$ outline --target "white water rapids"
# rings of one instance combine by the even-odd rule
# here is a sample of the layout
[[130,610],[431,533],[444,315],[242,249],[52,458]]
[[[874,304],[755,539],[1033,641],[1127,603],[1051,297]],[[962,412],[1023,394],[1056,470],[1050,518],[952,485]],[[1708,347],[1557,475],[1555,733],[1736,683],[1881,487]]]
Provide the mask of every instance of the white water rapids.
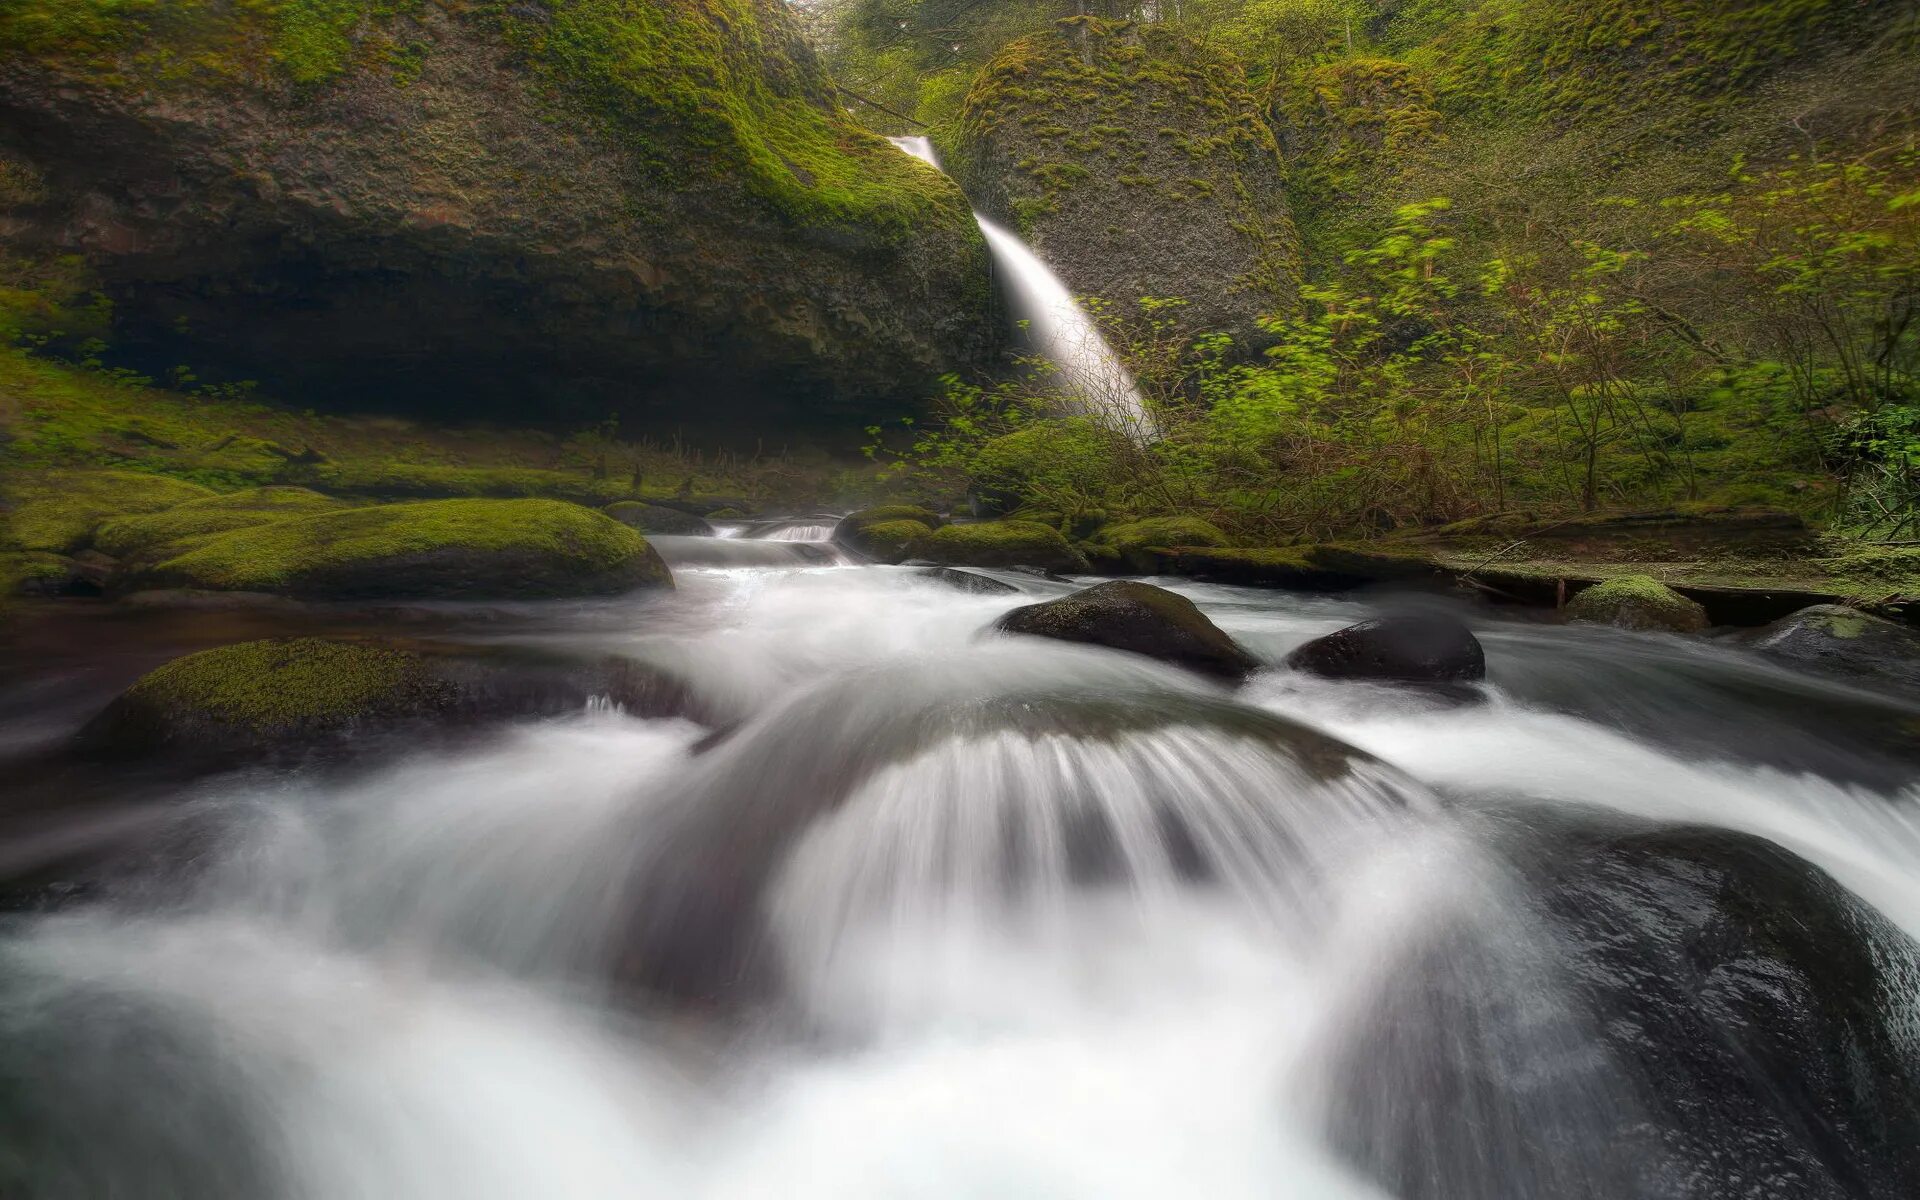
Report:
[[[976,211],[975,218],[991,252],[1000,279],[1007,290],[1016,319],[1024,321],[1033,352],[1055,366],[1066,389],[1079,398],[1085,412],[1135,440],[1151,440],[1156,428],[1133,378],[1091,318],[1056,274],[1016,235]],[[923,136],[902,136],[887,139],[902,150],[936,169],[942,169],[930,140]]]
[[[902,567],[692,565],[682,557],[674,594],[451,615],[453,636],[616,653],[663,665],[683,677],[729,733],[606,709],[503,727],[479,744],[416,750],[343,770],[254,771],[172,786],[142,856],[97,900],[14,920],[0,946],[0,1179],[7,1196],[433,1198],[1266,1198],[1830,1195],[1816,1189],[1737,1188],[1739,1139],[1686,1190],[1588,1185],[1629,1158],[1615,1127],[1643,1132],[1670,1120],[1631,1081],[1594,1066],[1590,1029],[1499,834],[1508,804],[1755,831],[1820,864],[1908,933],[1920,933],[1920,788],[1857,734],[1877,714],[1911,722],[1899,701],[1780,670],[1735,647],[1471,616],[1488,648],[1491,681],[1466,699],[1264,670],[1236,695],[1143,658],[980,632],[1009,608],[1069,587],[1013,574],[1021,595],[966,595]],[[1370,603],[1177,584],[1263,659],[1369,613]],[[1378,1031],[1365,1022],[1420,956],[1464,937],[1480,956],[1463,993],[1501,1020],[1450,1032],[1447,1003],[1424,1001]],[[1458,1130],[1446,1118],[1464,1103],[1413,1057],[1371,1061],[1430,1023],[1441,1055],[1473,1044],[1477,1070],[1532,1097]],[[1447,1156],[1425,1186],[1396,1190],[1355,1141],[1403,1117],[1429,1123],[1418,1142]],[[671,953],[729,966],[730,998],[679,1004],[635,990],[661,937]],[[1898,1026],[1914,1011],[1908,989],[1880,1001]],[[1561,1069],[1584,1083],[1537,1090]]]

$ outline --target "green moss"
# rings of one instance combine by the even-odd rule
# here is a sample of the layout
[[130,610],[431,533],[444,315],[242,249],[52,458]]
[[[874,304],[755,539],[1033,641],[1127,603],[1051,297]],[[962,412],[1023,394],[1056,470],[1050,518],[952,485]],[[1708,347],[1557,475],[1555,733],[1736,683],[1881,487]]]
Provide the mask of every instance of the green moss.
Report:
[[879,506],[856,512],[843,519],[835,528],[834,539],[879,562],[896,563],[909,556],[910,549],[942,523],[942,518],[930,510],[916,505],[896,504]]
[[1704,608],[1648,575],[1636,574],[1612,578],[1583,590],[1567,604],[1566,614],[1572,620],[1615,625],[1629,629],[1698,632],[1708,625]]
[[88,546],[100,524],[123,515],[151,513],[214,495],[206,488],[162,476],[125,471],[97,470],[18,471],[5,485],[4,498],[9,505],[4,542],[29,550],[70,553]]
[[193,78],[282,80],[301,86],[325,82],[360,64],[390,64],[405,56],[390,27],[396,18],[420,9],[422,0],[68,0],[16,0],[0,8],[0,48],[59,63],[88,81],[124,86],[165,84]]
[[70,565],[64,557],[46,552],[0,552],[0,604],[12,596],[37,592],[56,586],[70,575]]
[[830,82],[806,48],[784,5],[771,0],[720,0],[667,4],[647,0],[573,0],[565,5],[509,7],[501,18],[508,42],[524,53],[567,112],[595,122],[647,158],[661,174],[706,173],[735,180],[798,222],[855,224],[902,234],[938,226],[978,242],[964,199],[949,179],[864,130],[846,116]]
[[168,544],[342,507],[342,502],[307,489],[295,487],[266,487],[192,501],[156,513],[115,519],[102,525],[95,534],[94,547],[108,554],[122,558]]
[[1128,523],[1105,526],[1094,540],[1122,552],[1147,548],[1181,546],[1216,547],[1230,545],[1231,539],[1215,525],[1201,518],[1188,516],[1150,517]]
[[1009,520],[947,526],[934,531],[913,545],[913,554],[945,565],[999,567],[1029,566],[1062,571],[1086,571],[1086,558],[1071,547],[1057,529],[1030,522]]
[[218,535],[136,574],[135,585],[285,593],[303,596],[531,597],[612,593],[646,585],[671,586],[670,575],[641,534],[598,512],[552,500],[445,500],[378,506],[295,518]]
[[436,685],[420,655],[386,647],[301,638],[247,642],[197,653],[169,663],[143,677],[124,696],[125,703],[172,715],[216,723],[263,735],[294,729],[336,728],[373,715],[394,715],[428,699]]
[[620,481],[555,470],[511,467],[479,467],[391,462],[376,462],[322,467],[313,473],[313,483],[334,492],[383,499],[494,498],[554,498],[597,507],[626,497],[631,489]]

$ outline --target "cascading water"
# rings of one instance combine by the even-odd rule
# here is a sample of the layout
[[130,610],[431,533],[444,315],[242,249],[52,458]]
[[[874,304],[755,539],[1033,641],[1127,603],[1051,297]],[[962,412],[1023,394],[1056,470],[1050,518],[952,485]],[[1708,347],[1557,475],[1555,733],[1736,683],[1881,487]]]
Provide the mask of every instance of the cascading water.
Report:
[[[1474,1200],[1913,1196],[1920,1185],[1915,933],[1920,933],[1920,791],[1912,783],[1912,701],[1780,669],[1735,646],[1509,622],[1462,607],[1488,648],[1490,681],[1467,695],[1324,681],[1268,668],[1236,692],[1145,659],[1056,642],[982,635],[1002,613],[1070,586],[1010,573],[1020,595],[965,594],[907,568],[696,566],[685,552],[672,594],[441,616],[441,636],[630,656],[681,678],[713,727],[595,707],[569,718],[505,725],[472,744],[396,750],[346,769],[311,766],[153,783],[139,852],[98,870],[79,900],[11,917],[0,935],[0,1196],[241,1198],[992,1197]],[[1262,659],[1378,610],[1374,603],[1175,584]]]
[[[1026,331],[1035,352],[1057,369],[1065,386],[1080,398],[1086,412],[1136,440],[1151,440],[1156,428],[1134,380],[1089,316],[1054,272],[1014,234],[976,212],[976,219],[1012,301],[1015,315],[1027,323]],[[888,138],[894,145],[936,169],[942,169],[930,140],[922,135]]]

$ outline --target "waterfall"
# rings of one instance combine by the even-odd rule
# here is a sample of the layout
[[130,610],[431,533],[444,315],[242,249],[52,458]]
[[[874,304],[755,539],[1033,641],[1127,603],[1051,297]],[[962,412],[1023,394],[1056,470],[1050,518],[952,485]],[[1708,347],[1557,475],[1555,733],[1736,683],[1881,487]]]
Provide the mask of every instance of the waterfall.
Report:
[[[1150,439],[1157,432],[1134,380],[1088,315],[1053,271],[1015,234],[976,212],[974,215],[1002,279],[1006,282],[1017,316],[1025,321],[1036,352],[1055,366],[1067,388],[1079,396],[1085,412],[1137,440]],[[888,138],[895,146],[937,169],[942,169],[929,139],[921,135]]]

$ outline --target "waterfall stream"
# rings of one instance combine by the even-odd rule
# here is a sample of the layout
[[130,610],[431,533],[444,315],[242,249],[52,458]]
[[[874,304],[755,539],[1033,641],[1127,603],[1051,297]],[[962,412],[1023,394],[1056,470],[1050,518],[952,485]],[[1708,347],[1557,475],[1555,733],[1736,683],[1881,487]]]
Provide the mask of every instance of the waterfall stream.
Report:
[[[1090,317],[1059,278],[1019,237],[977,212],[975,216],[1018,319],[1023,320],[1034,352],[1054,366],[1064,387],[1079,398],[1084,411],[1139,442],[1152,439],[1156,428],[1133,378]],[[930,140],[922,135],[888,138],[895,146],[937,169],[942,169]]]
[[[682,538],[672,543],[678,590],[604,601],[435,609],[432,637],[626,657],[674,673],[710,720],[642,719],[601,703],[566,718],[510,722],[464,744],[386,748],[348,765],[245,770],[193,780],[60,781],[63,805],[138,804],[139,844],[72,901],[9,916],[0,937],[0,1187],[6,1196],[514,1200],[988,1197],[1480,1200],[1913,1196],[1920,847],[1909,700],[1779,668],[1737,645],[1535,624],[1449,601],[1486,644],[1491,678],[1466,694],[1312,679],[1272,666],[1235,691],[1141,657],[983,632],[1010,607],[1064,594],[1072,585],[1004,572],[1016,595],[971,595],[911,569],[724,557],[786,554],[810,542]],[[1264,660],[1397,601],[1331,599],[1168,581]],[[121,670],[115,624],[97,624],[61,670],[22,673],[43,711],[89,672]]]

